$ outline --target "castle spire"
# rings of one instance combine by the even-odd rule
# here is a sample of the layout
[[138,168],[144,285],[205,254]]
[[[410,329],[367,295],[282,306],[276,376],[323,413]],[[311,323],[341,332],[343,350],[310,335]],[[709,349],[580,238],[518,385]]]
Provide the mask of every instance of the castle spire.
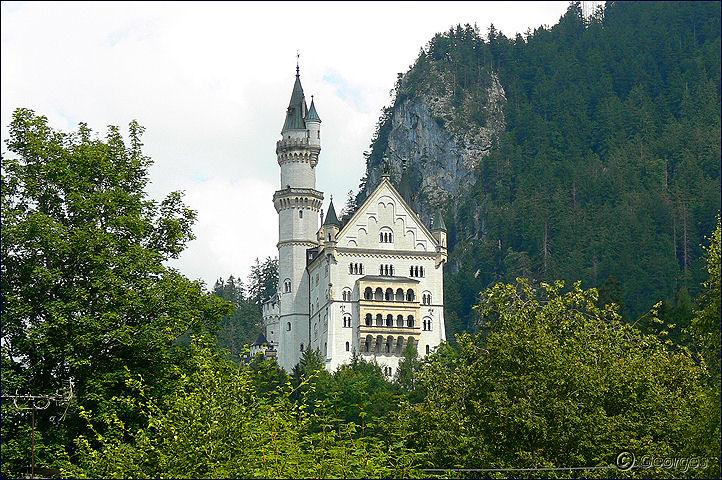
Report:
[[323,225],[334,225],[340,228],[341,224],[337,217],[333,203],[332,197],[330,203],[326,217],[326,219]]
[[287,110],[286,118],[281,133],[285,132],[288,130],[302,130],[306,128],[305,126],[304,119],[307,114],[307,108],[304,94],[300,79],[300,70],[297,62],[296,71],[296,78]]

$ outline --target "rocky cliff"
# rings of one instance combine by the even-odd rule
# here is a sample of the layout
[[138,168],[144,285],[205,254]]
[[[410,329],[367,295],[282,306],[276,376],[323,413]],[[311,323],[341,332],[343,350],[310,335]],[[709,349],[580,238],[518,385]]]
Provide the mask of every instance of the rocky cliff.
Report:
[[374,145],[380,147],[368,162],[366,186],[361,196],[368,195],[378,184],[386,167],[401,191],[426,222],[437,208],[448,208],[450,199],[457,197],[475,182],[474,170],[488,153],[505,128],[504,108],[506,101],[505,93],[496,73],[487,73],[477,89],[463,92],[453,86],[455,81],[452,74],[431,65],[423,83],[414,83],[414,69],[401,77],[397,85],[396,101],[381,122],[379,139]]

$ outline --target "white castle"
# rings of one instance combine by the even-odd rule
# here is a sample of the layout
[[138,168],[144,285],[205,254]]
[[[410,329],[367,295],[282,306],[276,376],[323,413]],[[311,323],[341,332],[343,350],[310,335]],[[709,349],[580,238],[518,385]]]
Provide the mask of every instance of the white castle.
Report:
[[432,229],[427,228],[394,187],[387,176],[352,216],[342,224],[337,217],[332,200],[324,222],[322,212],[323,192],[316,190],[315,173],[321,148],[320,131],[321,122],[312,99],[311,106],[307,108],[297,66],[295,83],[276,150],[282,187],[274,193],[273,202],[279,217],[279,292],[263,304],[264,331],[270,352],[276,351],[278,364],[288,372],[296,365],[306,349],[318,349],[325,359],[326,368],[331,371],[350,361],[354,352],[369,360],[375,359],[386,375],[393,376],[407,344],[414,343],[420,356],[429,353],[445,338],[443,298],[443,269],[447,259],[446,229],[439,213]]

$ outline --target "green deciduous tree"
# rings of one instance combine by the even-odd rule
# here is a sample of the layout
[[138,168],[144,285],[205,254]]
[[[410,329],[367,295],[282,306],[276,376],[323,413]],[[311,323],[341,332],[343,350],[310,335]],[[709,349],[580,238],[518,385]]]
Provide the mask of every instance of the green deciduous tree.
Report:
[[707,456],[714,459],[716,468],[710,471],[710,478],[720,477],[720,421],[721,402],[720,398],[722,374],[720,367],[720,338],[722,313],[721,308],[720,269],[721,248],[720,219],[718,214],[716,229],[709,238],[710,244],[705,248],[707,267],[709,278],[704,284],[704,290],[700,297],[696,314],[692,321],[692,331],[695,339],[699,345],[707,367],[707,382],[709,395],[705,410],[700,419],[700,427],[698,431],[698,440],[706,451]]
[[[72,438],[86,428],[75,407],[81,407],[94,419],[117,418],[128,425],[139,419],[131,404],[117,401],[131,394],[124,382],[133,374],[155,379],[148,389],[149,394],[160,395],[170,388],[184,361],[182,351],[172,348],[171,342],[189,329],[200,333],[212,327],[219,316],[229,313],[229,304],[206,292],[201,283],[190,281],[162,263],[178,256],[191,236],[195,213],[183,205],[181,192],[173,192],[161,202],[150,201],[144,191],[150,159],[141,153],[143,127],[131,121],[127,144],[116,127],[110,127],[104,140],[97,139],[84,123],[72,135],[53,130],[45,118],[23,108],[14,113],[7,142],[8,154],[2,157],[2,352],[3,395],[11,388],[38,395],[52,393],[68,381],[73,381],[77,401],[65,418],[57,406],[38,414],[37,429],[48,443],[52,439],[56,446],[68,446]],[[17,457],[6,454],[16,438],[27,434],[28,417],[15,411],[3,400],[3,460]],[[24,463],[3,461],[2,474],[13,475],[30,462],[26,455]],[[38,464],[48,466],[53,459],[39,455]]]
[[[484,292],[478,310],[491,327],[486,336],[461,335],[457,349],[443,344],[419,377],[428,393],[425,401],[407,413],[407,427],[414,432],[410,445],[418,451],[427,451],[434,467],[488,468],[559,467],[590,467],[612,465],[621,451],[663,457],[702,456],[706,453],[693,434],[707,396],[701,380],[704,373],[689,354],[621,322],[614,307],[598,308],[596,290],[583,291],[577,283],[571,291],[563,294],[563,284],[544,285],[539,293],[524,281],[516,285],[500,283]],[[626,471],[551,472],[552,477],[676,475],[668,471],[636,470]],[[691,475],[706,476],[711,472],[695,470]]]

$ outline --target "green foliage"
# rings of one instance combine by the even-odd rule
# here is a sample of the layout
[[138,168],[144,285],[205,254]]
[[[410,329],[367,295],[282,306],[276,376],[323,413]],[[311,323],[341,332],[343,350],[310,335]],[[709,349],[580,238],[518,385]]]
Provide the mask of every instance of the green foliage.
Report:
[[[399,444],[388,444],[374,437],[357,438],[355,424],[342,424],[338,428],[329,426],[329,417],[319,413],[310,413],[306,407],[291,400],[291,384],[280,384],[271,392],[262,395],[254,387],[253,370],[241,367],[227,360],[208,344],[198,341],[193,344],[191,354],[192,373],[184,376],[171,396],[166,409],[144,395],[145,383],[140,377],[128,381],[139,393],[140,405],[147,420],[148,428],[137,432],[124,431],[124,436],[111,437],[98,435],[79,439],[80,453],[77,464],[66,466],[65,474],[78,478],[343,478],[355,477],[376,478],[405,478],[419,476],[417,456]],[[321,426],[316,432],[310,428],[312,423]]]
[[267,257],[261,264],[257,258],[255,264],[251,268],[251,272],[249,276],[249,280],[248,297],[254,301],[259,307],[266,300],[271,297],[277,292],[278,282],[278,258]]
[[404,349],[403,356],[396,370],[394,377],[395,384],[399,391],[413,404],[421,402],[426,395],[426,391],[419,383],[419,375],[424,363],[418,357],[418,353],[415,344],[409,343]]
[[720,358],[718,354],[720,350],[720,322],[721,314],[720,261],[721,253],[720,215],[717,219],[717,227],[710,237],[709,246],[705,248],[708,279],[703,285],[704,291],[700,297],[699,305],[696,311],[696,315],[692,322],[695,333],[704,348],[706,358],[714,376],[719,380],[720,368]]
[[262,318],[261,307],[254,296],[248,291],[259,292],[262,296],[269,292],[275,293],[275,282],[271,288],[266,287],[266,283],[277,281],[277,260],[268,258],[261,267],[258,263],[253,267],[249,280],[249,289],[245,288],[242,280],[231,275],[225,282],[221,279],[217,280],[213,289],[213,293],[222,298],[233,303],[235,308],[231,315],[223,317],[220,323],[217,338],[218,346],[229,350],[233,359],[237,360],[243,351],[245,346],[253,343],[261,331]]
[[[569,293],[562,293],[563,283],[544,284],[541,292],[535,291],[525,280],[518,284],[499,284],[485,291],[477,308],[492,330],[485,336],[460,335],[458,348],[442,345],[419,375],[428,393],[424,402],[407,412],[404,420],[412,434],[409,446],[415,450],[428,452],[431,464],[437,468],[576,467],[612,465],[621,451],[660,456],[705,456],[705,448],[690,432],[695,431],[709,394],[701,385],[702,370],[687,352],[668,348],[656,338],[621,322],[613,306],[598,307],[596,290],[582,291],[578,282]],[[624,471],[554,472],[564,478],[570,476],[625,475]],[[648,477],[675,474],[663,471],[633,470],[627,474]],[[713,470],[690,472],[694,475],[708,476]]]
[[720,339],[722,311],[720,301],[721,296],[720,283],[720,253],[721,249],[720,218],[718,214],[717,227],[709,239],[710,243],[706,250],[706,259],[709,278],[703,285],[705,290],[700,296],[691,327],[692,334],[700,348],[708,369],[706,379],[709,392],[709,401],[704,405],[705,409],[701,417],[699,428],[696,432],[698,436],[698,441],[706,447],[706,455],[711,458],[717,459],[716,469],[711,471],[710,476],[715,478],[720,477],[720,441],[721,431],[720,427],[722,406],[720,401],[722,373],[720,367]]
[[[51,394],[63,387],[63,382],[73,381],[77,406],[96,419],[116,419],[131,425],[139,421],[125,380],[137,374],[156,379],[150,388],[156,396],[169,389],[183,363],[182,353],[172,348],[171,341],[189,329],[198,333],[212,331],[219,316],[229,313],[228,303],[205,292],[202,284],[187,279],[174,270],[163,266],[165,259],[176,258],[192,235],[191,227],[196,214],[183,205],[180,192],[173,192],[160,203],[148,200],[144,191],[150,160],[142,154],[140,137],[144,129],[133,121],[129,126],[129,141],[126,145],[117,127],[110,127],[104,141],[96,139],[84,123],[71,135],[51,130],[45,118],[23,108],[15,111],[6,143],[10,154],[2,157],[2,349],[3,395],[13,388],[36,395]],[[37,414],[38,466],[51,467],[59,449],[70,447],[69,440],[86,429],[75,408],[70,408],[66,417],[61,416],[65,406],[53,406]],[[27,444],[27,414],[16,413],[3,401],[3,475],[15,475],[29,464],[29,451],[20,456],[13,446]],[[53,438],[54,446],[42,443]]]

